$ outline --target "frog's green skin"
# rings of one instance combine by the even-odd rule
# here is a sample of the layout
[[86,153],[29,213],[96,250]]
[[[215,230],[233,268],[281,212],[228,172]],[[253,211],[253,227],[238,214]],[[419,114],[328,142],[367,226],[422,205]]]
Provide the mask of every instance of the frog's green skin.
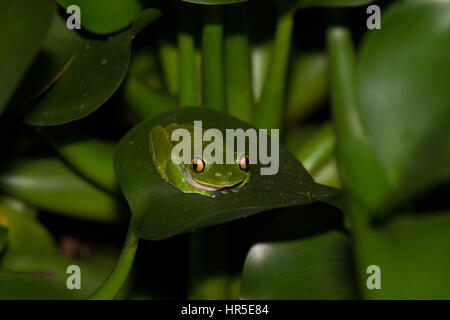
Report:
[[[236,162],[232,164],[221,164],[211,163],[208,159],[204,159],[205,165],[203,172],[198,173],[193,170],[190,164],[176,164],[172,161],[171,156],[172,148],[178,141],[172,142],[170,138],[173,131],[179,128],[187,129],[190,132],[193,145],[194,129],[193,125],[184,125],[172,123],[164,127],[160,126],[155,127],[149,132],[150,152],[154,165],[156,169],[163,179],[169,182],[184,193],[196,193],[208,196],[214,197],[219,193],[227,193],[230,191],[237,191],[249,181],[250,177],[250,172],[241,169],[237,162],[238,156],[235,152],[235,158]],[[203,149],[211,142],[207,141],[203,143]],[[224,153],[226,144],[223,142]],[[193,148],[191,154],[193,157]]]

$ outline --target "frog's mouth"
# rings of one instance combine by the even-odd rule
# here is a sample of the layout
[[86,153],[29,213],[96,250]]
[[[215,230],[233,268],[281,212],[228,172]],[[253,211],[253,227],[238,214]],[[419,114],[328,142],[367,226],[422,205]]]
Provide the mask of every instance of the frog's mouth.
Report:
[[190,172],[186,171],[180,163],[179,166],[187,182],[193,186],[199,189],[208,191],[224,193],[224,194],[228,193],[241,184],[244,180],[244,179],[232,185],[224,186],[216,186],[200,182],[193,178]]

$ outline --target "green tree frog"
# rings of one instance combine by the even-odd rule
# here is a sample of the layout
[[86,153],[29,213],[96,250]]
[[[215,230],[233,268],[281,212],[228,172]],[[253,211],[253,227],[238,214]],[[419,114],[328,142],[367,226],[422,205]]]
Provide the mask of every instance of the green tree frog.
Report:
[[[221,192],[225,194],[231,191],[237,191],[249,182],[250,176],[248,155],[244,154],[239,156],[235,151],[235,162],[231,164],[225,164],[214,163],[210,160],[192,156],[190,163],[183,163],[179,159],[176,164],[172,159],[172,149],[179,141],[171,141],[171,136],[173,131],[180,128],[187,129],[193,138],[195,129],[192,125],[171,123],[166,126],[155,126],[149,133],[149,142],[150,154],[155,168],[162,178],[184,193],[196,193],[207,196],[214,197]],[[225,154],[226,143],[222,140],[223,152]],[[202,150],[204,150],[207,144],[202,139]],[[195,155],[192,151],[190,155]]]

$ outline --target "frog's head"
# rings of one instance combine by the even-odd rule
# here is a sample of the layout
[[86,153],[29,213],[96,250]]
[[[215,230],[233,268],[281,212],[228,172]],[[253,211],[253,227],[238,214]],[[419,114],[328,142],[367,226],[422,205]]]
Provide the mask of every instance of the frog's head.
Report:
[[200,189],[211,191],[227,193],[229,191],[243,184],[249,172],[249,157],[245,154],[239,155],[235,154],[235,162],[231,164],[219,164],[207,158],[193,157],[190,166],[189,164],[183,165],[182,169],[186,179],[190,184]]

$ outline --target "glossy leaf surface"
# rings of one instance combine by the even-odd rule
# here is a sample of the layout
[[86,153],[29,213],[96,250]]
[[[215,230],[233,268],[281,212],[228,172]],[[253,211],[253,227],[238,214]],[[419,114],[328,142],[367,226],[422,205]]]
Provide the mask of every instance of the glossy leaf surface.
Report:
[[54,158],[33,159],[26,159],[17,161],[14,165],[3,171],[0,175],[0,185],[3,190],[40,208],[63,214],[81,218],[103,221],[113,221],[119,219],[120,204],[108,194],[102,191],[91,184],[84,180],[72,171],[59,160]]
[[90,32],[101,34],[106,34],[116,32],[130,25],[135,17],[143,6],[139,0],[98,0],[94,1],[88,0],[57,0],[60,5],[66,8],[72,5],[77,5],[80,9],[81,18],[80,21],[82,26]]
[[321,204],[314,204],[290,209],[268,226],[259,239],[252,247],[247,256],[243,272],[240,299],[351,299],[357,297],[357,286],[353,280],[352,255],[350,238],[340,230],[341,216],[335,208]]
[[63,285],[51,280],[41,277],[35,275],[0,272],[0,300],[67,300],[76,298],[74,294]]
[[[364,39],[361,50],[361,58],[357,82],[359,101],[357,105],[362,125],[365,129],[368,141],[390,187],[383,202],[393,202],[407,198],[428,187],[450,178],[449,126],[450,112],[449,104],[450,98],[450,56],[446,53],[450,47],[450,3],[446,1],[412,1],[394,6],[383,15],[383,26],[381,32],[369,32]],[[369,196],[361,194],[364,199]]]
[[52,0],[33,1],[21,0],[3,1],[0,4],[0,20],[2,24],[0,31],[0,41],[2,45],[0,52],[0,92],[0,112],[1,112],[36,55],[45,36],[49,29],[54,13],[55,5]]
[[136,232],[140,237],[153,240],[166,238],[187,231],[221,223],[278,207],[294,206],[335,197],[338,195],[338,191],[315,183],[307,172],[295,158],[283,148],[280,148],[280,167],[278,173],[274,175],[260,175],[261,164],[251,165],[251,181],[238,192],[232,192],[228,194],[220,194],[213,198],[201,195],[184,193],[163,180],[155,169],[150,155],[148,135],[151,129],[158,125],[165,125],[170,123],[193,124],[193,120],[203,120],[203,129],[216,128],[223,131],[227,128],[235,128],[249,129],[249,125],[223,113],[209,109],[192,107],[176,110],[144,121],[130,131],[121,141],[116,150],[114,167],[121,188],[131,208]]
[[[73,31],[73,36],[64,38],[68,41],[60,46],[73,46],[73,60],[69,66],[43,98],[26,110],[24,120],[27,124],[43,126],[59,125],[82,118],[92,113],[111,97],[123,80],[128,69],[131,47],[131,42],[135,34],[160,15],[157,9],[148,9],[143,11],[137,16],[133,27],[118,34],[112,36],[105,40],[93,40],[82,38]],[[67,28],[64,24],[59,28]],[[74,37],[79,38],[74,41]]]

